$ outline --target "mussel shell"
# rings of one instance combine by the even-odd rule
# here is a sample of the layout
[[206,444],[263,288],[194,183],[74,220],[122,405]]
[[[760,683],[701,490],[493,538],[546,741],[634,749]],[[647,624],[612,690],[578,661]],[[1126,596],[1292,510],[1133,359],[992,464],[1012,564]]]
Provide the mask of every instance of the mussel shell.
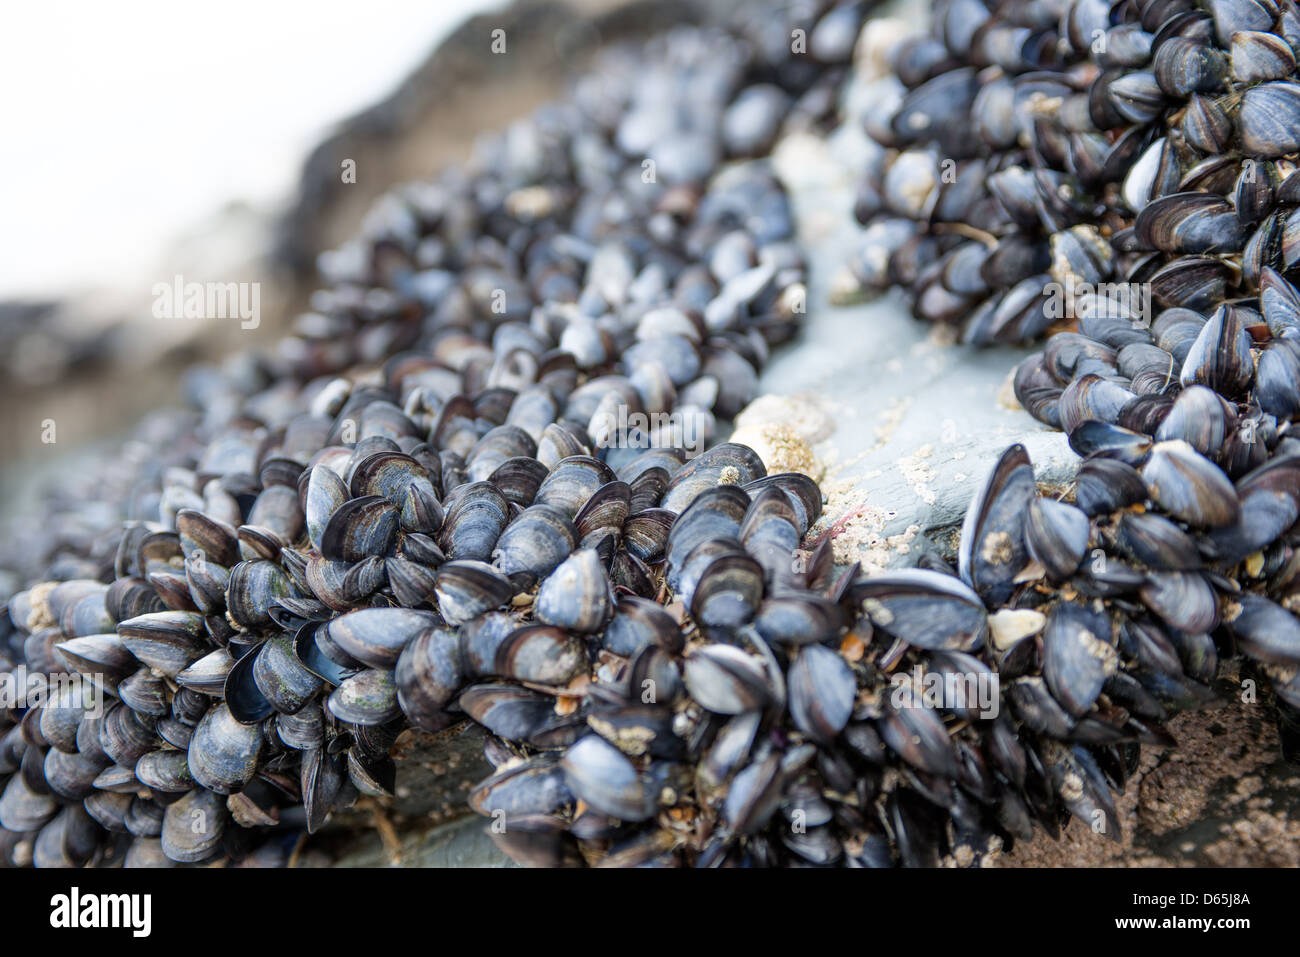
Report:
[[971,651],[982,643],[987,633],[987,617],[983,603],[975,592],[953,576],[925,569],[906,569],[868,578],[852,586],[852,596],[863,608],[874,626],[915,647],[937,650]]
[[1227,623],[1237,643],[1246,654],[1257,660],[1277,665],[1294,666],[1300,663],[1300,624],[1292,613],[1264,597],[1252,594],[1244,594],[1233,600],[1236,606],[1230,613]]
[[438,616],[431,612],[400,608],[368,608],[351,612],[333,619],[327,626],[329,639],[353,659],[373,668],[391,671],[407,643],[424,630],[440,624]]
[[1139,472],[1129,464],[1113,459],[1100,458],[1086,460],[1080,467],[1075,479],[1075,502],[1089,517],[1109,513],[1144,500],[1146,496],[1146,487]]
[[371,726],[384,724],[401,713],[397,698],[397,693],[393,672],[376,669],[366,669],[344,678],[330,695],[327,702],[329,710],[339,720],[356,725]]
[[223,838],[227,816],[224,803],[217,794],[202,788],[196,788],[178,800],[167,806],[163,819],[161,834],[161,849],[168,858],[179,863],[194,863],[208,859],[216,854]]
[[611,653],[632,659],[650,645],[656,645],[673,652],[681,651],[683,639],[677,621],[656,602],[636,596],[628,596],[620,599],[614,615],[605,629],[602,638],[602,647]]
[[534,615],[538,621],[576,631],[588,633],[599,631],[613,614],[613,598],[608,577],[597,552],[589,548],[582,548],[574,552],[546,577],[538,591],[534,604]]
[[790,715],[798,728],[815,741],[829,743],[845,726],[851,716],[857,691],[857,682],[849,666],[840,655],[822,645],[810,644],[801,648],[790,668],[787,677]]
[[501,606],[509,601],[515,590],[511,582],[495,568],[482,562],[472,561],[449,561],[438,569],[435,591],[439,611],[448,624],[455,626],[465,624],[484,612]]
[[740,714],[747,711],[763,709],[776,699],[767,670],[759,659],[731,645],[714,644],[701,647],[687,653],[683,661],[683,678],[691,697],[707,710],[722,714]]
[[394,676],[399,704],[406,717],[417,727],[427,731],[440,731],[453,720],[444,710],[458,692],[465,679],[465,668],[458,634],[443,628],[428,628],[406,645],[397,661]]
[[1100,694],[1105,682],[1117,669],[1119,656],[1110,639],[1108,622],[1105,616],[1075,604],[1058,602],[1050,612],[1043,634],[1043,677],[1055,697],[1075,719],[1087,712]]
[[196,726],[188,752],[189,769],[195,781],[208,790],[220,794],[231,794],[242,789],[254,775],[264,743],[259,725],[245,725],[238,722],[224,703],[218,703],[212,707]]
[[1156,444],[1141,471],[1150,498],[1175,517],[1197,527],[1215,528],[1234,524],[1240,515],[1240,503],[1231,482],[1218,466],[1202,456],[1189,444],[1179,439]]
[[[993,604],[1005,603],[1014,589],[1014,580],[1029,559],[1024,539],[1024,524],[1029,505],[1036,493],[1032,468],[1025,448],[1017,443],[1004,451],[993,471],[969,505],[963,522],[959,555],[959,570],[963,582],[974,590],[983,601]],[[951,585],[936,586],[951,594]],[[959,645],[955,650],[969,650]],[[899,634],[911,643],[917,643]]]
[[758,454],[746,446],[735,443],[722,443],[691,460],[674,474],[660,502],[661,507],[680,514],[705,490],[723,485],[746,485],[766,475],[766,470]]
[[578,533],[566,514],[555,507],[543,504],[535,504],[524,511],[508,525],[497,541],[491,557],[494,565],[508,578],[520,585],[527,586],[551,573],[578,545]]
[[598,735],[587,735],[568,749],[561,761],[566,786],[574,796],[584,801],[598,812],[626,821],[643,821],[654,814],[655,800],[630,760],[617,749]]
[[119,623],[118,631],[124,645],[139,661],[172,678],[208,650],[203,635],[203,616],[196,613],[183,611],[167,611],[142,615]]

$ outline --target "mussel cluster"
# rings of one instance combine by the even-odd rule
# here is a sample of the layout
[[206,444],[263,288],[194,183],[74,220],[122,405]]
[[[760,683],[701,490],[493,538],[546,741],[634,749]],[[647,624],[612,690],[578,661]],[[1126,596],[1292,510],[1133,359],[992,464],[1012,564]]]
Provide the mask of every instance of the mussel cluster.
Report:
[[[1105,566],[1106,587],[1081,589],[1111,602],[1149,600],[1151,574],[1178,574],[1160,599],[1205,612],[1195,622],[1164,619],[1174,630],[1200,632],[1223,623],[1276,682],[1285,750],[1296,750],[1299,651],[1291,609],[1295,609],[1300,475],[1291,421],[1300,407],[1300,296],[1295,288],[1300,178],[1294,175],[1300,148],[1300,8],[1290,0],[1169,0],[1027,4],[954,0],[936,5],[933,32],[901,44],[882,88],[898,97],[891,116],[868,127],[880,147],[858,197],[855,214],[867,227],[852,268],[866,285],[901,284],[911,292],[917,317],[960,326],[962,341],[975,344],[1022,342],[1052,331],[1043,351],[1019,364],[1013,380],[1016,397],[1035,419],[1067,433],[1072,448],[1085,458],[1078,485],[1109,489],[1105,510],[1140,509],[1104,533],[1122,552]],[[1141,525],[1146,550],[1123,545]],[[1258,633],[1265,618],[1275,636],[1265,649]]]
[[[569,96],[481,144],[471,168],[398,190],[376,205],[359,239],[321,258],[327,286],[271,353],[242,353],[221,368],[195,367],[185,383],[195,412],[153,415],[113,461],[52,492],[41,540],[13,550],[39,553],[40,571],[5,606],[6,676],[75,674],[39,706],[4,710],[0,810],[6,863],[190,863],[230,854],[283,862],[293,841],[254,842],[254,835],[314,831],[335,809],[394,789],[393,741],[404,726],[435,730],[469,716],[519,749],[568,747],[588,729],[583,687],[615,608],[624,609],[605,672],[678,623],[659,607],[665,557],[672,554],[675,584],[705,623],[750,620],[763,585],[756,559],[703,508],[697,526],[675,522],[701,492],[722,485],[741,516],[756,502],[744,541],[769,567],[794,561],[792,550],[821,511],[820,490],[804,475],[770,476],[750,449],[728,444],[703,452],[717,424],[752,400],[770,345],[790,339],[804,311],[804,264],[784,192],[761,158],[784,129],[815,127],[833,111],[833,93],[861,29],[863,5],[810,6],[791,23],[755,9],[727,28],[688,28],[605,57]],[[789,42],[795,28],[809,40],[796,56]],[[708,545],[687,566],[685,542]]]
[[[297,840],[364,796],[394,794],[393,744],[405,728],[434,733],[471,721],[483,729],[493,773],[468,793],[501,848],[526,864],[972,866],[1071,817],[1119,839],[1112,789],[1122,789],[1144,743],[1168,746],[1167,716],[1215,698],[1220,658],[1244,650],[1285,703],[1300,704],[1300,627],[1290,610],[1300,479],[1282,381],[1299,306],[1286,277],[1285,149],[1266,158],[1278,182],[1255,220],[1241,220],[1242,199],[1182,180],[1192,149],[1173,93],[1136,78],[1167,44],[1194,44],[1200,109],[1219,108],[1232,147],[1282,135],[1243,119],[1251,91],[1290,84],[1237,66],[1241,31],[1285,38],[1289,4],[986,3],[959,0],[936,6],[936,36],[900,45],[894,69],[911,90],[881,130],[880,181],[857,205],[868,227],[859,278],[911,288],[921,316],[965,324],[968,342],[1028,338],[1050,330],[1041,287],[1056,275],[1075,287],[1192,262],[1225,278],[1167,305],[1182,339],[1091,312],[1017,372],[1020,401],[1086,455],[1071,502],[1040,493],[1023,447],[1008,448],[970,505],[953,564],[927,551],[917,567],[870,576],[834,564],[830,535],[809,536],[824,507],[818,484],[800,473],[769,474],[755,451],[734,442],[702,446],[753,397],[769,348],[794,336],[804,309],[804,266],[787,197],[763,159],[783,133],[829,126],[867,11],[863,3],[748,10],[726,29],[686,28],[597,64],[567,98],[483,144],[470,168],[386,196],[355,241],[321,259],[326,287],[275,349],[189,374],[190,412],[152,416],[93,488],[57,489],[38,574],[6,603],[4,667],[83,676],[38,706],[2,712],[0,835],[5,863],[158,865],[228,859],[286,863]],[[1125,211],[1135,171],[1171,165],[1181,186],[1145,186],[1146,211],[1183,189],[1178,228]],[[1219,234],[1276,217],[1255,299],[1224,299],[1249,281],[1244,252]],[[1115,63],[1090,49],[1095,22]],[[1272,12],[1267,25],[1242,20],[1255,7]]]

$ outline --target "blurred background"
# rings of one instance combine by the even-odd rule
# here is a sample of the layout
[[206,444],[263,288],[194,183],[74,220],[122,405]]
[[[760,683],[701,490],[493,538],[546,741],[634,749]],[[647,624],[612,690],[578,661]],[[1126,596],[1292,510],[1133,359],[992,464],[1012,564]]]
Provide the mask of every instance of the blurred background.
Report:
[[[144,0],[124,5],[18,4],[7,9],[0,37],[0,211],[0,420],[7,443],[0,472],[0,521],[29,507],[42,475],[90,444],[115,441],[149,407],[178,400],[177,376],[194,359],[214,359],[274,338],[313,290],[316,256],[354,232],[374,199],[396,183],[430,177],[447,164],[468,160],[477,135],[500,128],[560,93],[565,79],[605,42],[730,4],[676,0],[521,0],[390,0],[269,3],[233,0],[217,8]],[[225,319],[155,318],[153,287],[180,274],[186,281],[259,283],[260,323],[255,330]],[[491,54],[491,31],[506,30],[508,56]],[[355,163],[355,182],[345,182],[340,170],[347,159]]]

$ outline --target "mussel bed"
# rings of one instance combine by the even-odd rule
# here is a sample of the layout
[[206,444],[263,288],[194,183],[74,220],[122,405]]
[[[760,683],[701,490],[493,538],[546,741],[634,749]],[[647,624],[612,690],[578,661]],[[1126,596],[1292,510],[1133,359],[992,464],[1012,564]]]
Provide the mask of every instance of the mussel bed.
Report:
[[[955,554],[876,575],[834,563],[819,485],[803,473],[770,473],[754,449],[711,438],[754,397],[770,350],[796,337],[806,309],[806,265],[789,200],[766,158],[784,134],[828,131],[870,31],[868,3],[751,6],[719,26],[687,28],[609,53],[559,101],[484,144],[471,166],[385,196],[356,240],[321,258],[322,289],[279,344],[188,372],[189,409],[152,414],[120,452],[51,489],[37,569],[5,605],[0,663],[8,675],[65,675],[42,704],[0,712],[0,859],[9,864],[158,866],[227,860],[288,864],[362,796],[382,806],[396,791],[395,746],[405,734],[481,726],[492,773],[468,791],[468,804],[511,858],[530,865],[985,865],[1016,843],[1070,822],[1120,840],[1114,797],[1137,767],[1141,746],[1174,747],[1168,717],[1216,701],[1227,661],[1263,678],[1288,757],[1300,751],[1300,456],[1289,426],[1300,405],[1300,307],[1290,243],[1298,186],[1300,10],[1289,0],[1046,0],[1032,2],[936,1],[930,33],[896,44],[866,128],[877,144],[854,212],[866,228],[851,269],[865,288],[903,287],[922,320],[955,325],[970,345],[1051,338],[1014,372],[1015,393],[1031,416],[1066,433],[1084,462],[1067,494],[1040,491],[1024,447],[1008,447],[971,501]],[[1103,288],[1114,281],[1144,287],[1164,310],[1149,323]],[[1073,315],[1052,313],[1052,284],[1067,292]]]

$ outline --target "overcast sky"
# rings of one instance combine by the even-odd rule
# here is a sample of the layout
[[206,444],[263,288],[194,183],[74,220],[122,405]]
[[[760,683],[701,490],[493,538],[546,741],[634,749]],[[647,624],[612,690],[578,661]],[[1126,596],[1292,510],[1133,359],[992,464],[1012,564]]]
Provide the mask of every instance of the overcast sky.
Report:
[[119,280],[154,265],[172,241],[234,199],[269,206],[289,195],[306,152],[332,124],[383,96],[470,12],[500,7],[498,0],[312,0],[224,0],[219,4],[143,0],[115,3],[53,2],[7,3],[0,14],[0,296],[57,295]]

